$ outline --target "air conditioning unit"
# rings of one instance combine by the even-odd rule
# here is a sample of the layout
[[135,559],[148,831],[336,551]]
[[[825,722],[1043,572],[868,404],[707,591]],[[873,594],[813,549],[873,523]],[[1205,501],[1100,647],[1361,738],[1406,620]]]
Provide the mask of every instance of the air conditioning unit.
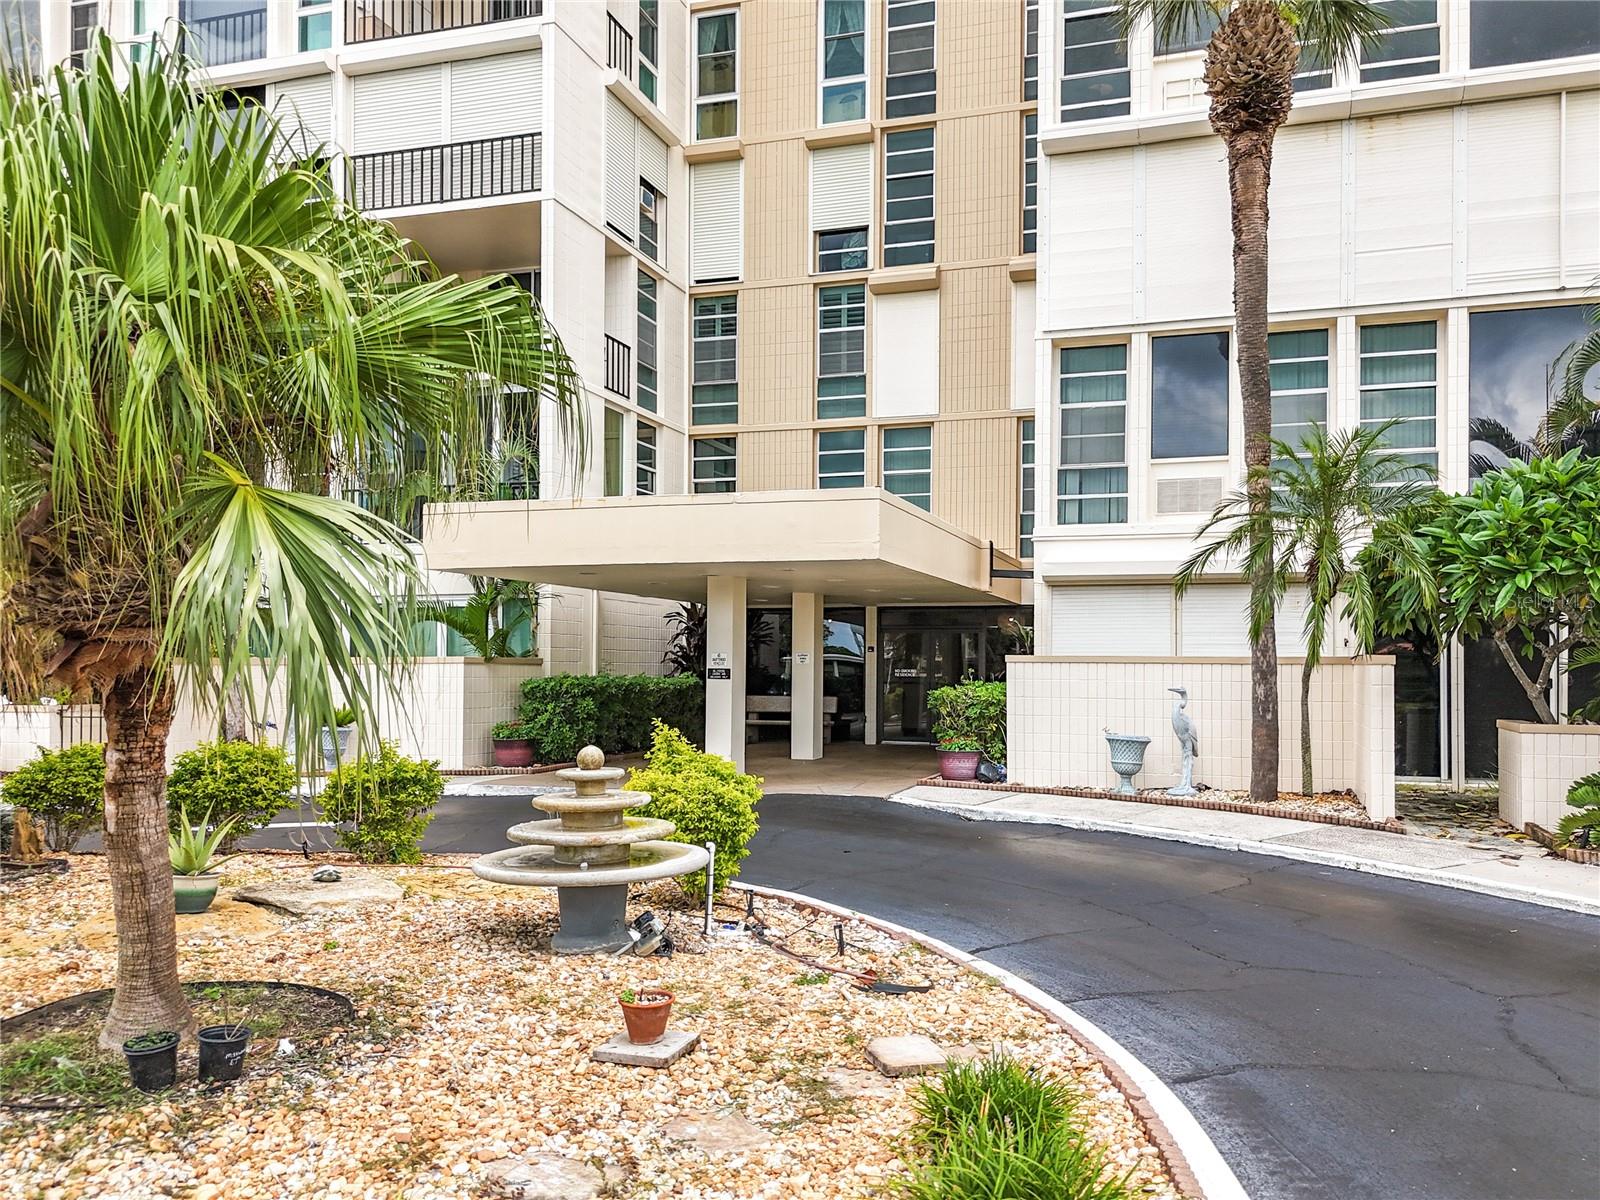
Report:
[[1215,476],[1161,479],[1157,481],[1157,501],[1156,510],[1159,515],[1210,513],[1221,499],[1222,491],[1222,478]]

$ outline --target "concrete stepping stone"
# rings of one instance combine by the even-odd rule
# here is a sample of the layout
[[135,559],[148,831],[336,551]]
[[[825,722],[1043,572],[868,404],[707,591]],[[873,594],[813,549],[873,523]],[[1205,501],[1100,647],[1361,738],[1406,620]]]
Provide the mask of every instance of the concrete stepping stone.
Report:
[[685,1115],[669,1122],[664,1131],[668,1138],[689,1143],[709,1154],[742,1154],[765,1148],[773,1141],[767,1131],[747,1119],[737,1110]]
[[657,1042],[642,1045],[629,1042],[626,1032],[619,1033],[591,1052],[591,1057],[594,1061],[641,1067],[664,1068],[686,1055],[698,1044],[700,1033],[679,1029],[667,1031]]
[[882,1074],[893,1078],[923,1074],[939,1070],[944,1066],[950,1055],[935,1042],[923,1034],[871,1038],[866,1047],[867,1056]]
[[840,1067],[827,1067],[817,1073],[836,1095],[847,1098],[890,1098],[898,1095],[898,1088],[875,1070]]
[[506,1200],[596,1200],[609,1183],[603,1174],[589,1164],[557,1155],[531,1154],[525,1156],[500,1159],[488,1164],[485,1170],[485,1181],[488,1193]]
[[374,873],[344,867],[340,880],[328,882],[316,882],[308,875],[297,875],[246,886],[235,893],[233,898],[241,902],[265,906],[298,916],[322,912],[347,910],[377,904],[392,905],[403,899],[404,891],[399,885]]

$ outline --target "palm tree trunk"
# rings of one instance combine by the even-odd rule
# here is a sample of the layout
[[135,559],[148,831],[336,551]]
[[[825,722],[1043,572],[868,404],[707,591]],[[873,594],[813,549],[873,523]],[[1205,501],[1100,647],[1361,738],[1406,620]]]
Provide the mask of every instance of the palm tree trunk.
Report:
[[[1252,560],[1260,563],[1249,581],[1256,597],[1272,588],[1272,553],[1259,553],[1260,543],[1271,535],[1257,518],[1267,510],[1271,494],[1266,471],[1270,464],[1271,403],[1268,344],[1268,193],[1273,142],[1271,131],[1249,130],[1228,138],[1230,202],[1232,210],[1235,328],[1242,403],[1247,479],[1251,518]],[[1268,805],[1277,803],[1280,727],[1275,619],[1268,605],[1257,605],[1265,617],[1251,648],[1252,691],[1251,802]]]
[[102,1046],[115,1049],[128,1037],[161,1029],[192,1035],[196,1022],[179,983],[173,884],[168,848],[165,749],[173,714],[173,691],[170,679],[155,685],[147,667],[119,677],[106,691],[103,703],[106,727],[105,842],[118,940],[117,974],[114,998],[99,1040]]
[[1301,727],[1300,734],[1301,768],[1301,791],[1306,797],[1314,796],[1311,719],[1311,690],[1314,667],[1308,657],[1302,668],[1300,696]]

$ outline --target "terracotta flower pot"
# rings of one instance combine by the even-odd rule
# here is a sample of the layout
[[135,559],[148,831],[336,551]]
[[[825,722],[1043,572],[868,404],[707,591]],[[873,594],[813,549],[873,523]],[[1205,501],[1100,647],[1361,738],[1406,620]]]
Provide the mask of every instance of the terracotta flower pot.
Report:
[[639,992],[640,997],[652,997],[649,1001],[642,1000],[635,1002],[621,1001],[628,1039],[632,1044],[645,1045],[659,1041],[666,1031],[673,1000],[672,992],[658,989]]
[[534,756],[532,743],[525,739],[497,739],[493,740],[493,765],[505,767],[524,767],[534,765]]
[[941,779],[955,781],[971,781],[975,779],[982,755],[978,752],[950,751],[939,751]]

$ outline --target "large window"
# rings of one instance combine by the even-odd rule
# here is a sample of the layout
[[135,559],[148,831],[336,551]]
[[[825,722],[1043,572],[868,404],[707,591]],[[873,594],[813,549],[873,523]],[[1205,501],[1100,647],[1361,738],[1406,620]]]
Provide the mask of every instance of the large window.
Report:
[[818,433],[817,468],[818,488],[823,489],[865,487],[865,430],[859,429],[822,431]]
[[1470,0],[1470,64],[1475,68],[1541,61],[1600,52],[1600,5],[1591,0]]
[[1277,332],[1269,334],[1272,437],[1298,450],[1315,425],[1326,426],[1329,388],[1329,337],[1326,328]]
[[659,0],[639,0],[639,89],[652,102],[658,101],[659,37]]
[[882,435],[882,479],[885,490],[925,510],[931,510],[931,426],[884,428]]
[[[1560,306],[1472,312],[1469,321],[1469,469],[1473,479],[1506,463],[1509,459],[1527,457],[1550,402],[1549,372],[1568,347],[1589,331],[1585,305]],[[1592,430],[1576,443],[1585,445],[1590,453],[1600,453],[1600,430]],[[1589,395],[1600,395],[1600,372],[1591,371]]]
[[822,419],[865,416],[866,410],[865,339],[865,286],[860,284],[819,288],[818,293],[818,347],[817,416]]
[[1127,382],[1127,346],[1120,344],[1061,349],[1059,387],[1061,431],[1058,477],[1058,523],[1065,524],[1123,523],[1127,521],[1126,414]]
[[[41,57],[41,0],[4,0],[0,5],[0,68],[37,77],[42,68]],[[135,34],[144,32],[136,27]]]
[[737,295],[695,297],[692,335],[693,345],[693,375],[691,405],[691,424],[732,424],[738,421],[737,348]]
[[887,267],[931,263],[934,257],[934,129],[930,127],[890,132],[885,135],[885,180],[883,265]]
[[865,0],[821,0],[821,67],[819,123],[823,125],[866,119],[866,57]]
[[1026,559],[1033,557],[1033,535],[1035,523],[1036,497],[1036,458],[1035,423],[1034,418],[1026,418],[1020,422],[1020,459],[1021,469],[1020,484],[1019,557]]
[[736,490],[737,468],[737,446],[735,436],[722,437],[704,437],[694,439],[692,445],[692,491],[697,494],[732,492]]
[[886,0],[886,68],[884,114],[887,119],[933,113],[936,103],[935,28],[936,0]]
[[333,11],[332,0],[298,0],[297,34],[298,50],[303,52],[327,49],[332,46],[332,21]]
[[1197,4],[1188,6],[1184,13],[1185,22],[1181,29],[1166,37],[1157,35],[1153,52],[1157,57],[1201,50],[1207,46],[1211,36],[1220,25],[1220,17],[1212,10],[1202,5]]
[[640,407],[653,412],[658,408],[657,340],[658,336],[658,319],[657,280],[641,270],[637,275],[637,344],[635,358],[635,401]]
[[1037,100],[1038,92],[1039,0],[1024,0],[1023,86],[1021,95],[1025,101]]
[[1024,114],[1023,121],[1023,137],[1022,242],[1021,246],[1023,254],[1036,252],[1037,230],[1038,159],[1037,128],[1037,112]]
[[655,186],[642,179],[639,182],[640,196],[638,226],[639,250],[658,263],[663,262],[660,234],[664,217],[664,197]]
[[1360,329],[1361,418],[1363,426],[1374,426],[1393,419],[1399,422],[1388,430],[1385,444],[1409,461],[1437,468],[1437,325],[1434,321],[1386,325],[1367,325]]
[[820,273],[863,271],[868,268],[868,232],[865,227],[820,232],[816,234],[817,251],[816,270]]
[[637,423],[635,444],[636,494],[642,496],[654,496],[657,490],[657,428],[641,420]]
[[1152,338],[1151,427],[1151,454],[1154,459],[1224,456],[1228,453],[1229,374],[1228,369],[1229,336],[1225,333],[1197,334]]
[[738,132],[737,12],[731,11],[696,16],[696,82],[695,135],[699,140],[736,136]]
[[1126,45],[1119,30],[1117,5],[1097,4],[1090,0],[1068,0],[1063,25],[1062,77],[1060,87],[1061,120],[1066,122],[1129,114],[1130,110],[1130,77]]
[[603,494],[608,497],[622,495],[624,448],[623,442],[625,421],[623,413],[618,410],[607,407],[604,413],[603,442]]
[[1362,82],[1376,82],[1407,77],[1437,74],[1440,68],[1440,35],[1437,0],[1376,0],[1373,6],[1383,12],[1389,23],[1379,42],[1361,52],[1360,78]]

